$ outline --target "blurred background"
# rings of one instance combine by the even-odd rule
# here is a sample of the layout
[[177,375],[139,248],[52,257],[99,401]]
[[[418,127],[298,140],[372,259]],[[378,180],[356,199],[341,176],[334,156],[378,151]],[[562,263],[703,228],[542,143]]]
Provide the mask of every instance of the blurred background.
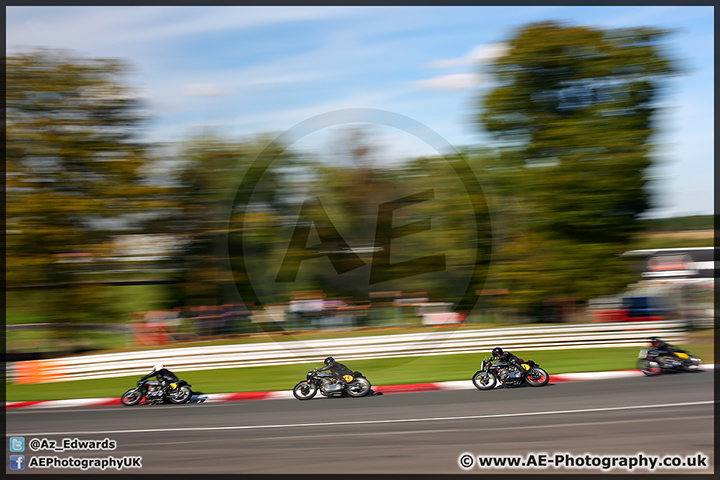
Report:
[[[10,7],[6,8],[6,345],[8,361],[45,358],[95,350],[236,338],[269,332],[297,332],[330,329],[414,328],[450,325],[569,323],[687,319],[694,328],[713,327],[713,99],[712,7],[578,7],[532,8],[470,7],[348,8]],[[426,128],[404,129],[373,118],[342,117],[291,141],[281,134],[313,116],[359,107],[394,112]],[[435,134],[451,147],[438,150]]]

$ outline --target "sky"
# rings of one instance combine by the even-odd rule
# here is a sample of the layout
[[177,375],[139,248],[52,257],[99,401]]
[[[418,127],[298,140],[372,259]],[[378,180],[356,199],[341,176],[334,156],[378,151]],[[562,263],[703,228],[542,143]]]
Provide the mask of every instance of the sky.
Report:
[[174,142],[195,133],[215,131],[234,136],[291,133],[298,149],[325,149],[332,130],[350,124],[371,124],[388,158],[436,154],[438,142],[429,140],[424,132],[431,131],[449,145],[457,147],[486,145],[489,140],[475,121],[479,96],[494,85],[483,66],[505,51],[505,42],[527,23],[551,20],[598,28],[655,27],[674,30],[668,41],[668,52],[680,59],[684,74],[670,80],[661,100],[662,109],[657,119],[657,165],[651,170],[655,207],[647,216],[656,217],[714,214],[713,134],[714,130],[714,7],[706,6],[570,7],[566,6],[374,7],[179,7],[6,7],[6,53],[10,55],[40,47],[66,49],[79,56],[122,59],[133,65],[132,83],[147,104],[151,117],[146,134],[153,142]]

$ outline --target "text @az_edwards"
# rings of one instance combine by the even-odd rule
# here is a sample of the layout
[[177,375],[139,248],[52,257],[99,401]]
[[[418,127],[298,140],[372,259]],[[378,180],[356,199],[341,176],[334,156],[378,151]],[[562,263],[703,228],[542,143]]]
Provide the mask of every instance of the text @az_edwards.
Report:
[[34,452],[45,451],[61,452],[70,451],[112,451],[116,449],[117,445],[117,441],[106,438],[102,440],[83,440],[76,438],[64,438],[58,441],[44,438],[34,438],[28,441],[28,448]]

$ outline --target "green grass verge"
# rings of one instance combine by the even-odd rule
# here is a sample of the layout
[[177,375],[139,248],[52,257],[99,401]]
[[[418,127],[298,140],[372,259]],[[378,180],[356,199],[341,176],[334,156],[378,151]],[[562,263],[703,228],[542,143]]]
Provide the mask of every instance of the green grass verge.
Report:
[[[485,354],[460,354],[402,358],[352,361],[347,363],[350,368],[363,372],[374,385],[384,385],[462,380],[470,381],[472,375],[478,368]],[[195,392],[213,393],[289,390],[298,382],[304,379],[305,372],[318,364],[298,364],[279,366],[239,368],[184,372],[180,370],[174,370],[179,377],[191,383]],[[581,372],[633,369],[639,348],[617,348],[517,352],[522,358],[536,361],[551,374]],[[126,390],[133,387],[138,377],[124,377],[119,378],[23,385],[6,384],[6,401],[33,401],[72,398],[118,397]],[[694,342],[682,346],[703,359],[704,363],[714,363],[714,349],[712,333],[703,333],[693,336]]]

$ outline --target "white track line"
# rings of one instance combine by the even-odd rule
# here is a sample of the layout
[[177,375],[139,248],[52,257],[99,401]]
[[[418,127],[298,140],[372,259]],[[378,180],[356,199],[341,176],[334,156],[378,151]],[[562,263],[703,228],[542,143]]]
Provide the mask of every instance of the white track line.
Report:
[[453,417],[437,417],[381,420],[347,421],[337,422],[313,423],[254,425],[219,426],[211,427],[189,427],[119,430],[110,430],[63,432],[21,433],[13,433],[12,436],[39,436],[62,435],[116,434],[129,433],[148,433],[171,432],[204,431],[254,429],[313,427],[357,425],[368,424],[382,424],[439,421],[465,420],[512,417],[570,414],[627,410],[680,407],[713,404],[713,399],[708,401],[688,402],[665,404],[593,408],[573,410],[566,410],[480,415]]
[[[356,432],[337,434],[299,435],[291,436],[265,437],[261,440],[286,440],[291,439],[345,437],[349,435],[354,436],[398,435],[409,434],[434,434],[442,432],[447,432],[470,431],[476,432],[489,431],[495,432],[499,431],[512,430],[544,429],[555,428],[569,428],[591,426],[614,424],[619,424],[624,425],[632,423],[636,423],[657,422],[657,418],[640,419],[596,422],[572,423],[545,425],[522,426],[508,427],[476,428],[464,427],[447,429],[433,430],[394,431],[386,432],[364,432],[360,433]],[[681,417],[664,417],[662,422],[671,421],[682,421],[704,419],[714,419],[713,415],[703,415],[705,416]]]

